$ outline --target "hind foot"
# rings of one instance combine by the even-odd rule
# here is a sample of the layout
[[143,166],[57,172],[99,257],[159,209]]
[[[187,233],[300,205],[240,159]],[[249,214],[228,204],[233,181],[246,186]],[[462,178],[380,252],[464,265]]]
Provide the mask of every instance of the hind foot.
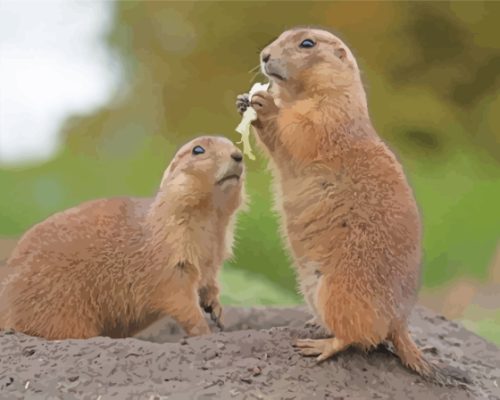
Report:
[[322,325],[317,318],[318,317],[312,317],[312,318],[307,321],[306,321],[304,326],[307,328],[322,328]]
[[294,346],[300,349],[300,353],[305,356],[318,356],[316,359],[318,363],[323,361],[331,357],[346,347],[344,343],[337,338],[330,338],[328,339],[300,339],[295,342]]

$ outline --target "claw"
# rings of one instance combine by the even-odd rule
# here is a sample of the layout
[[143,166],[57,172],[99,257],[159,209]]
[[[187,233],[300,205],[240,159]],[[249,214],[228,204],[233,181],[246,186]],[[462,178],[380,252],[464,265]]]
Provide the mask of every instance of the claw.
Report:
[[214,311],[213,313],[212,311],[211,316],[212,321],[214,321],[216,325],[221,331],[224,330],[224,325],[222,321],[222,317],[221,313],[218,315],[216,315]]
[[295,342],[294,347],[298,347],[300,349],[300,353],[305,356],[314,356],[319,355],[316,359],[318,364],[325,360],[331,357],[346,347],[339,339],[335,338],[331,338],[329,339],[320,339],[316,340],[312,339],[300,339]]
[[249,95],[247,94],[241,94],[237,96],[236,102],[236,106],[240,114],[243,114],[250,105]]
[[213,313],[213,310],[212,305],[205,305],[204,307],[203,305],[203,310],[207,313]]
[[314,317],[305,322],[305,327],[318,328],[319,328],[322,326],[321,324],[316,317]]

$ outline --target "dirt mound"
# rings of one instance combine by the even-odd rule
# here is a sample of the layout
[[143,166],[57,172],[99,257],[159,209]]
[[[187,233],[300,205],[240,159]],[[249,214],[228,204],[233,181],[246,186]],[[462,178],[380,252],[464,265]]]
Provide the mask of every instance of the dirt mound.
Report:
[[167,319],[160,321],[136,338],[117,340],[102,337],[89,340],[47,341],[11,332],[0,332],[0,399],[165,399],[426,399],[500,399],[500,349],[454,323],[421,308],[414,310],[411,323],[412,332],[430,360],[442,360],[455,373],[466,375],[472,381],[467,388],[444,388],[427,383],[401,366],[399,361],[389,350],[379,349],[367,355],[353,349],[349,350],[318,366],[313,359],[300,357],[291,346],[292,340],[298,337],[320,336],[321,332],[303,327],[310,315],[302,308],[226,308],[227,331],[204,337],[183,339],[181,330]]

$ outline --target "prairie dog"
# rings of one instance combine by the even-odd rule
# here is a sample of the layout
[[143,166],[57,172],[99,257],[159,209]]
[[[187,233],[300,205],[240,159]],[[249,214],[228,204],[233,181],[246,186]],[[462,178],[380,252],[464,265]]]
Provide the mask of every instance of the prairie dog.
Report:
[[[288,244],[294,257],[300,289],[317,320],[335,337],[321,340],[300,339],[295,344],[304,355],[315,355],[320,362],[351,346],[369,349],[386,340],[392,341],[401,360],[406,366],[424,376],[432,376],[434,368],[424,358],[409,334],[407,319],[415,303],[420,282],[421,242],[421,223],[417,205],[400,163],[378,136],[370,120],[365,93],[356,61],[348,47],[338,38],[329,32],[318,29],[296,28],[284,32],[261,52],[261,70],[272,81],[269,91],[256,93],[251,99],[258,118],[253,124],[259,145],[269,157],[274,177],[277,207],[280,211]],[[238,96],[237,105],[241,113],[248,105],[248,97]]]
[[5,280],[0,296],[0,326],[49,339],[86,338],[102,335],[117,337],[131,336],[164,315],[172,316],[190,336],[205,334],[211,332],[201,308],[211,313],[212,318],[222,327],[222,310],[219,300],[217,273],[223,261],[232,255],[233,231],[237,212],[244,203],[244,169],[241,152],[226,138],[203,136],[195,139],[181,147],[164,173],[160,188],[155,197],[148,199],[124,197],[91,201],[56,214],[30,229],[21,239],[7,263],[14,273]]

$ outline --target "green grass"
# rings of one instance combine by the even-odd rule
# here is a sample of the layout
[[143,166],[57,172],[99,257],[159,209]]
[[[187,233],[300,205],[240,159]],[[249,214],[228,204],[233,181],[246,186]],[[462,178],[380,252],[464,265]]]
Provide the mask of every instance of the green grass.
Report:
[[302,302],[299,295],[287,290],[267,279],[258,276],[247,271],[234,269],[227,265],[223,270],[220,277],[222,289],[221,296],[221,300],[223,304],[243,306],[256,305],[296,305]]
[[459,276],[468,276],[481,279],[486,278],[489,264],[500,237],[500,215],[498,204],[500,197],[500,175],[487,169],[487,155],[482,160],[479,154],[456,153],[451,156],[443,166],[419,164],[412,169],[411,178],[423,216],[424,232],[424,283],[428,286],[436,286]]
[[461,321],[466,328],[500,346],[500,310],[490,310],[484,309],[475,305],[470,305],[466,311],[464,316]]

